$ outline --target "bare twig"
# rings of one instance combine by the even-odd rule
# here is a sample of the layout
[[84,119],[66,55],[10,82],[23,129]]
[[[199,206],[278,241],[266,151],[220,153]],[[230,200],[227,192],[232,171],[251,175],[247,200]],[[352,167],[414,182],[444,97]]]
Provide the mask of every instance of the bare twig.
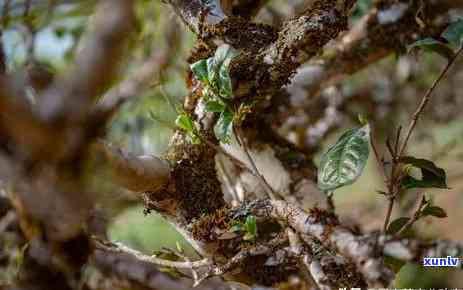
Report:
[[209,277],[222,275],[230,271],[235,268],[241,264],[246,260],[251,257],[261,255],[269,254],[273,252],[276,248],[280,246],[287,241],[286,237],[278,237],[264,244],[255,245],[249,248],[242,250],[235,255],[230,259],[223,265],[211,265],[207,271],[203,274],[200,277],[195,283],[195,286],[199,285],[203,281]]
[[152,256],[146,255],[119,242],[115,243],[101,240],[94,238],[95,246],[98,248],[115,252],[124,253],[129,254],[137,258],[138,260],[155,264],[161,266],[170,267],[180,269],[189,269],[203,267],[211,265],[212,262],[207,258],[195,261],[182,261],[184,262],[176,261],[172,261],[155,257],[156,256]]
[[238,143],[243,150],[250,164],[255,176],[258,177],[259,181],[264,188],[269,197],[273,200],[277,200],[277,196],[276,193],[259,171],[252,157],[249,152],[248,148],[246,144],[243,140],[239,132],[239,130],[234,128],[234,132],[237,139]]
[[421,211],[425,205],[426,205],[427,201],[425,197],[424,193],[421,193],[421,197],[418,199],[419,201],[418,205],[414,213],[407,223],[395,234],[398,236],[399,236],[409,228],[419,219]]
[[399,159],[403,154],[406,148],[411,135],[416,125],[418,120],[424,109],[431,99],[433,91],[444,77],[463,50],[463,45],[448,63],[434,82],[431,87],[427,90],[414,114],[406,132],[404,140],[399,151],[395,148],[399,148],[401,128],[399,128],[393,148],[389,141],[387,145],[391,155],[391,159],[392,164],[390,178],[388,184],[388,206],[385,221],[383,227],[383,233],[385,233],[389,224],[395,199],[400,187],[401,175],[401,168]]
[[395,196],[388,196],[388,205],[385,220],[383,226],[383,230],[382,228],[383,233],[386,233],[390,220],[392,213],[393,208],[395,199]]
[[176,289],[179,290],[231,290],[225,283],[218,281],[209,281],[202,283],[199,287],[193,288],[191,281],[184,279],[175,279],[164,273],[159,270],[157,265],[150,262],[145,262],[138,259],[132,254],[121,252],[112,248],[112,244],[105,246],[102,242],[95,250],[93,256],[92,265],[96,267],[104,274],[112,277],[116,277],[124,279],[134,283],[139,288],[141,284],[145,289],[168,290]]
[[397,130],[397,132],[394,146],[394,150],[395,154],[397,154],[399,149],[400,142],[401,136],[402,126],[399,126]]
[[432,94],[435,89],[455,62],[463,50],[463,45],[458,50],[454,56],[447,64],[438,77],[422,98],[420,103],[414,114],[406,132],[404,140],[400,148],[399,152],[398,157],[402,156],[406,148],[411,135],[416,125],[419,118],[426,106],[432,98]]

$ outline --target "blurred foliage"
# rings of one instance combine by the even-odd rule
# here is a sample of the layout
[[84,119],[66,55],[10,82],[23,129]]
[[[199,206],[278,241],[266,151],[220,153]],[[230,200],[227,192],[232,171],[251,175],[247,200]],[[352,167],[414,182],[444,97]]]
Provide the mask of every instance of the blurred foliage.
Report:
[[155,213],[151,213],[145,216],[141,206],[126,208],[114,221],[108,232],[109,238],[114,241],[119,241],[124,243],[147,254],[152,254],[165,248],[176,250],[177,241],[189,257],[194,257],[195,253],[193,249],[174,228],[173,226],[168,223],[159,215]]

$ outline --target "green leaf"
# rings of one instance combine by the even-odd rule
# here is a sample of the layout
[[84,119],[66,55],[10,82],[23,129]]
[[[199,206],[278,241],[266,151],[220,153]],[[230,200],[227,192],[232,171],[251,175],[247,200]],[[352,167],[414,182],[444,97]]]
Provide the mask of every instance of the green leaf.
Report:
[[233,132],[233,113],[228,110],[223,110],[225,111],[222,111],[219,118],[214,127],[214,131],[215,135],[221,142],[225,143],[229,143],[231,139],[231,136]]
[[190,65],[190,67],[193,73],[198,80],[204,83],[208,83],[208,73],[207,60],[203,59],[202,59]]
[[207,112],[215,112],[219,113],[223,112],[226,108],[224,103],[219,101],[214,101],[214,100],[212,101],[208,101],[206,104],[206,108],[205,108]]
[[318,185],[321,190],[326,191],[331,191],[343,186],[354,183],[361,174],[367,162],[369,154],[370,129],[369,125],[362,126],[364,127],[349,130],[342,135],[339,139],[322,157],[318,173]]
[[387,233],[393,235],[400,231],[406,224],[410,219],[411,218],[405,217],[401,217],[392,221],[389,225],[387,231]]
[[409,52],[414,49],[419,48],[423,49],[423,50],[431,52],[435,52],[448,59],[452,59],[453,58],[455,54],[453,50],[449,45],[438,40],[430,37],[428,38],[422,39],[415,42],[407,47],[408,52]]
[[229,73],[229,67],[232,60],[238,53],[234,48],[227,44],[220,45],[212,57],[195,62],[190,67],[196,78],[208,86],[218,96],[222,98],[231,98],[233,95],[231,79]]
[[409,164],[421,170],[422,176],[421,180],[411,176],[412,175],[406,175],[401,181],[401,186],[403,189],[420,188],[448,188],[446,182],[446,174],[444,169],[438,167],[431,161],[424,159],[415,158],[410,156],[406,156],[401,158],[401,163]]
[[447,214],[444,209],[440,208],[442,207],[427,205],[421,212],[421,216],[432,216],[440,218],[446,218],[447,216]]
[[208,74],[207,78],[209,82],[209,84],[215,92],[218,88],[217,77],[216,78],[218,68],[213,57],[207,59],[207,68]]
[[175,122],[176,125],[187,132],[189,132],[190,133],[195,131],[195,127],[193,122],[191,118],[185,114],[179,114]]
[[242,238],[245,240],[254,240],[257,235],[257,226],[256,219],[253,215],[249,215],[246,219],[245,224],[246,233],[244,237]]
[[459,19],[459,20],[449,25],[447,29],[442,33],[442,37],[449,41],[451,45],[455,48],[459,48],[462,44],[463,38],[463,19]]
[[220,97],[225,98],[231,98],[233,95],[231,78],[229,74],[229,68],[232,58],[234,55],[232,53],[232,56],[226,59],[222,64],[222,65],[219,70],[219,93]]
[[229,73],[229,67],[232,60],[237,54],[237,52],[234,48],[227,44],[223,44],[217,49],[213,58],[208,59],[207,63],[208,71],[208,76],[209,80],[220,97],[225,98],[232,98],[232,86],[231,79]]
[[175,124],[180,128],[187,132],[188,136],[193,144],[199,144],[201,140],[200,139],[197,135],[196,128],[192,119],[184,113],[180,114],[177,118]]

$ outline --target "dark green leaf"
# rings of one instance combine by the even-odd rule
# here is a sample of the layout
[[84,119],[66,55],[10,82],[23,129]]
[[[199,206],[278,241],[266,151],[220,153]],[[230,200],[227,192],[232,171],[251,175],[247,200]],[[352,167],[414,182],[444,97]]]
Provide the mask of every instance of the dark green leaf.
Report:
[[202,82],[207,84],[208,82],[208,73],[207,60],[203,59],[202,59],[190,65],[190,67],[193,73],[198,80]]
[[228,143],[230,141],[232,133],[233,133],[233,113],[228,110],[223,110],[225,111],[221,112],[220,116],[217,122],[214,127],[214,132],[216,136],[220,141],[224,143]]
[[215,112],[219,113],[224,111],[225,109],[226,108],[224,103],[219,101],[208,101],[206,104],[206,111],[209,112]]
[[389,225],[387,231],[387,233],[393,235],[400,231],[406,224],[410,219],[411,218],[405,217],[401,217],[392,221]]
[[416,178],[409,175],[405,176],[401,181],[401,185],[403,189],[419,188],[447,188],[446,179],[446,175],[445,170],[436,166],[432,161],[407,156],[400,159],[402,163],[413,165],[411,166],[421,169],[422,176],[421,180]]
[[437,206],[435,206],[427,205],[421,212],[421,216],[432,216],[440,218],[444,218],[447,217],[445,210]]
[[360,176],[367,162],[369,154],[370,129],[369,125],[362,126],[364,127],[349,130],[342,135],[339,139],[322,157],[318,173],[318,184],[319,188],[325,191],[330,191],[343,186],[351,184]]
[[219,95],[223,98],[231,98],[233,95],[231,78],[229,74],[229,67],[233,57],[237,54],[233,53],[228,58],[224,60],[219,70]]
[[452,59],[453,58],[455,54],[453,50],[449,45],[438,40],[434,38],[426,38],[417,41],[407,47],[407,48],[409,52],[414,49],[419,48],[420,48],[426,51],[435,52],[448,59]]
[[462,44],[463,36],[463,19],[462,19],[450,24],[446,30],[442,33],[442,37],[443,37],[450,42],[450,43],[454,48],[458,48]]

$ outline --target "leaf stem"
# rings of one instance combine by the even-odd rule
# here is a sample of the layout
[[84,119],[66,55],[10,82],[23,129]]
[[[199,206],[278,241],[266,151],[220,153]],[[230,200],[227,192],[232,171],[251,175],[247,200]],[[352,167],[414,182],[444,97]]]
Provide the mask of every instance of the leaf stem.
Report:
[[268,183],[264,177],[260,173],[253,159],[250,154],[248,149],[246,145],[243,141],[237,129],[234,126],[234,132],[236,136],[237,140],[239,144],[243,150],[250,164],[255,176],[258,178],[261,184],[264,188],[269,197],[273,200],[277,200],[275,191],[273,189]]

